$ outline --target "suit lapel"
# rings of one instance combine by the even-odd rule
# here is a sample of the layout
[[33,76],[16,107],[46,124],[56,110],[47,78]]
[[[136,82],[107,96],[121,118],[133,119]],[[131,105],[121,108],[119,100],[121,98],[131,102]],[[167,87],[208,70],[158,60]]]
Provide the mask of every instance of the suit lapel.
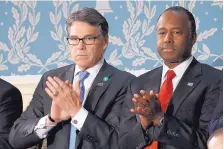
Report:
[[144,84],[144,89],[148,92],[151,90],[153,90],[155,94],[159,93],[160,86],[161,82],[162,72],[162,67],[157,68],[159,69],[154,70],[154,72],[150,72],[153,74],[150,74],[150,75],[147,82]]
[[196,77],[200,75],[201,75],[201,64],[196,61],[198,60],[194,59],[193,60],[188,68],[182,77],[175,90],[167,108],[167,110],[166,112],[173,115],[176,113],[179,108],[181,104],[188,96],[194,89],[198,84],[200,81],[200,77]]
[[59,74],[59,78],[60,78],[65,81],[68,80],[72,83],[73,83],[74,73],[75,69],[75,65],[71,65],[71,67],[67,70],[69,71],[65,71],[67,72],[61,74],[60,76]]
[[[85,103],[84,106],[89,112],[94,112],[94,111],[99,100],[102,95],[106,90],[110,84],[112,80],[113,74],[113,69],[110,65],[109,66],[105,60],[104,63],[99,72],[94,80],[92,85],[91,87]],[[104,80],[104,79],[108,78],[108,80]]]

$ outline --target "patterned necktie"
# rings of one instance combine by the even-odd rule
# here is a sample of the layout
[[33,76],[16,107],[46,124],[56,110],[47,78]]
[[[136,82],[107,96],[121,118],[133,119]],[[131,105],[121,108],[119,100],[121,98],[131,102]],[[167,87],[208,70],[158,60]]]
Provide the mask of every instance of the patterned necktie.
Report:
[[[89,73],[86,71],[82,72],[81,70],[78,74],[80,79],[80,100],[82,101],[84,100],[85,92],[84,80],[89,76]],[[70,138],[69,149],[75,149],[76,132],[76,129],[71,123]]]
[[80,100],[83,101],[84,99],[85,91],[84,80],[89,76],[89,72],[86,71],[82,72],[83,71],[79,72],[80,84]]
[[[162,85],[160,89],[159,95],[159,99],[161,106],[163,112],[165,112],[166,109],[168,105],[170,98],[172,97],[173,89],[172,79],[176,76],[175,72],[172,70],[168,70],[167,73],[167,77],[163,84]],[[158,141],[153,141],[152,144],[151,144],[144,149],[157,149],[158,147]]]

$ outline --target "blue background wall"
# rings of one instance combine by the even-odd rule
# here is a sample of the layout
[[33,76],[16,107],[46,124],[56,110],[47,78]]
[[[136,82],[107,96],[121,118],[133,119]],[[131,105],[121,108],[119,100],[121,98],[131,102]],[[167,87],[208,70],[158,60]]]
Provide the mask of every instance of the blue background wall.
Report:
[[110,43],[105,55],[106,61],[122,70],[135,70],[146,69],[150,70],[162,64],[156,50],[156,23],[159,16],[167,7],[178,5],[182,6],[190,10],[194,15],[196,19],[198,38],[197,42],[194,47],[192,54],[201,62],[206,63],[218,68],[222,68],[223,62],[223,13],[222,1],[169,1],[106,1],[84,1],[79,0],[72,2],[33,1],[27,2],[18,2],[0,1],[0,75],[31,75],[42,74],[47,70],[63,66],[72,63],[67,46],[65,26],[65,20],[68,14],[74,10],[84,7],[92,7],[97,9],[105,16],[109,23],[110,29],[109,33],[110,37]]

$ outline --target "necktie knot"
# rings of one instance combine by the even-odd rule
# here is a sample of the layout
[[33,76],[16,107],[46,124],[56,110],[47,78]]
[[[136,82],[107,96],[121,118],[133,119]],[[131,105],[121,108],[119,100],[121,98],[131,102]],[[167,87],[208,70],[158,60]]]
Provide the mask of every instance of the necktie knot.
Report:
[[80,71],[78,75],[79,75],[80,81],[82,82],[89,76],[89,72],[85,71]]
[[167,73],[167,79],[172,80],[176,75],[174,71],[172,70],[168,70]]

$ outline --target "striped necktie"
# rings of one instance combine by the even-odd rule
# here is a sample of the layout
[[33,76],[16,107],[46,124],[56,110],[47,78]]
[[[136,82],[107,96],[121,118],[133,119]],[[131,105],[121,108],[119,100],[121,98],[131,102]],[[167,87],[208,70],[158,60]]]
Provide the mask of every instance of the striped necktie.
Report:
[[[86,71],[81,71],[78,73],[80,80],[80,100],[82,101],[84,100],[85,92],[84,80],[89,76],[89,73]],[[75,149],[76,133],[76,129],[71,123],[70,138],[69,149]]]

